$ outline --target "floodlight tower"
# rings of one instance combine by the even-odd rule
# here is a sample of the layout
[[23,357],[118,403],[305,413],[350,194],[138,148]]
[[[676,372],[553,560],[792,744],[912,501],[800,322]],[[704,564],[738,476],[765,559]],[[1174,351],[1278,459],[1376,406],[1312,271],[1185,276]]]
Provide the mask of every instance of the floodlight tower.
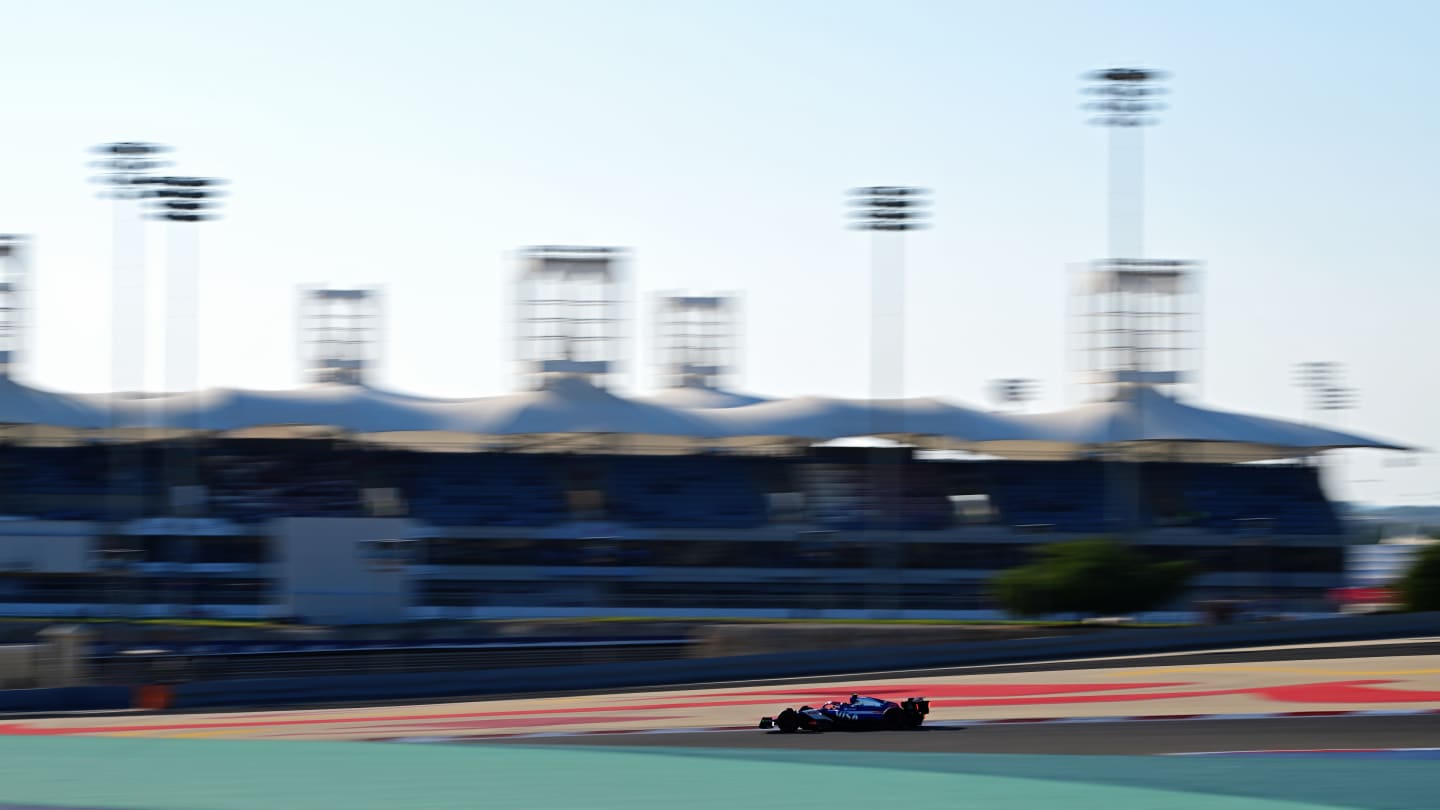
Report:
[[1333,361],[1311,361],[1297,364],[1295,383],[1306,395],[1306,403],[1318,422],[1324,411],[1339,411],[1353,409],[1358,401],[1358,393],[1356,389],[1342,385],[1343,365]]
[[[145,214],[148,219],[166,223],[170,231],[166,258],[168,267],[165,286],[164,383],[166,388],[173,391],[190,391],[199,388],[199,265],[198,224],[218,219],[224,179],[188,176],[150,177],[142,195],[148,206]],[[199,447],[191,437],[178,437],[168,442],[163,460],[164,476],[168,486],[167,513],[174,516],[196,516],[204,513],[207,501],[201,482]]]
[[1028,402],[1035,400],[1038,396],[1040,386],[1036,380],[1021,378],[1002,378],[992,380],[990,391],[993,399],[1002,407],[1012,407],[1022,411]]
[[[905,266],[902,237],[905,233],[929,227],[930,191],[922,188],[901,186],[876,186],[851,189],[850,194],[852,229],[868,231],[872,233],[871,274],[871,394],[873,399],[904,397],[904,336]],[[872,433],[902,432],[902,426],[879,424],[881,410],[872,408]],[[887,246],[894,253],[887,257],[882,252]]]
[[171,390],[192,390],[198,386],[199,306],[199,272],[197,224],[219,219],[220,199],[225,193],[221,188],[227,181],[217,178],[185,176],[148,177],[147,187],[140,192],[147,205],[145,215],[148,219],[167,223],[170,231],[166,258],[168,267],[165,288],[165,364],[164,373],[165,387]]
[[1153,114],[1165,108],[1158,98],[1168,91],[1157,84],[1169,76],[1163,71],[1141,68],[1111,68],[1089,72],[1083,77],[1090,83],[1083,91],[1096,98],[1084,106],[1096,114],[1089,123],[1107,128],[1109,135],[1109,256],[1137,258],[1143,254],[1143,128],[1159,123]]
[[1180,394],[1183,386],[1198,384],[1201,316],[1199,278],[1202,264],[1193,260],[1143,258],[1143,128],[1157,122],[1153,114],[1163,107],[1157,99],[1166,90],[1156,84],[1167,75],[1160,71],[1140,68],[1115,68],[1088,73],[1087,93],[1097,98],[1085,106],[1097,114],[1090,121],[1109,130],[1109,258],[1094,260],[1077,271],[1072,281],[1074,348],[1079,380],[1098,399],[1122,398],[1143,386]]
[[0,377],[14,377],[23,353],[28,323],[28,306],[25,296],[28,286],[28,243],[25,237],[17,235],[0,235]]
[[[92,148],[91,153],[100,156],[89,165],[100,172],[90,179],[104,187],[99,196],[113,200],[111,313],[111,374],[110,427],[124,427],[118,404],[123,393],[145,390],[145,357],[147,348],[146,277],[143,224],[138,206],[154,182],[153,172],[170,164],[163,156],[172,150],[167,145],[138,141],[106,143]],[[141,444],[115,441],[109,454],[109,475],[111,490],[110,519],[118,524],[136,513],[128,496],[143,485],[146,474]]]
[[[1329,415],[1338,416],[1337,412],[1355,409],[1358,405],[1359,391],[1344,384],[1344,364],[1334,361],[1310,361],[1296,364],[1294,382],[1304,393],[1306,405],[1315,424],[1326,420]],[[1310,463],[1326,472],[1327,477],[1333,482],[1343,480],[1343,455],[1339,452],[1331,452],[1327,466],[1321,454],[1313,454]]]
[[[870,382],[871,386],[870,431],[873,435],[902,434],[905,430],[900,409],[879,408],[880,399],[904,397],[905,264],[903,238],[908,232],[929,227],[930,192],[926,189],[903,186],[872,186],[850,190],[850,228],[871,232],[870,292],[871,316]],[[868,599],[871,605],[899,611],[905,562],[901,545],[907,515],[902,463],[886,462],[878,448],[872,454],[871,474],[873,527],[888,531],[892,541],[871,544],[869,563],[876,570],[889,572],[888,592],[879,580],[872,586]]]
[[739,301],[732,293],[703,296],[662,293],[657,297],[656,316],[656,330],[659,370],[663,387],[688,387],[720,388],[735,375],[738,350]]
[[146,341],[144,233],[137,206],[154,184],[153,172],[170,164],[161,156],[172,151],[168,145],[146,142],[131,141],[106,143],[90,150],[101,157],[89,164],[100,171],[92,180],[105,186],[100,195],[114,200],[112,304],[112,386],[116,394],[129,390],[144,390]]
[[628,252],[615,247],[531,246],[519,250],[520,267],[517,281],[516,354],[521,387],[533,390],[544,387],[546,380],[555,376],[579,376],[602,388],[613,383],[622,363],[625,291],[623,264]]
[[338,288],[312,286],[302,288],[300,302],[300,352],[304,375],[309,383],[337,383],[361,385],[370,382],[381,355],[382,337],[381,291],[376,288]]

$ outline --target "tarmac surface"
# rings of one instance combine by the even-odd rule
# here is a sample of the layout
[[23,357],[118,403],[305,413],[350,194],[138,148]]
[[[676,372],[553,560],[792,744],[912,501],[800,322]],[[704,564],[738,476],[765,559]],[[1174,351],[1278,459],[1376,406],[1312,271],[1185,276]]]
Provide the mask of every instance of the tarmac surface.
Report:
[[[599,809],[868,808],[903,802],[907,807],[1101,810],[1432,810],[1440,803],[1440,713],[1440,641],[1424,640],[1050,662],[606,693],[506,697],[483,700],[235,712],[94,714],[0,719],[0,808],[83,808],[87,810],[186,810],[517,807],[527,810]],[[900,697],[922,694],[933,700],[930,720],[921,730],[782,735],[753,728],[758,717],[787,706],[844,696],[853,691]]]
[[720,748],[797,751],[880,751],[910,753],[951,753],[1110,755],[1200,754],[1264,751],[1315,751],[1440,750],[1440,714],[1433,715],[1277,718],[1246,720],[1157,720],[1132,722],[965,725],[957,724],[933,725],[914,730],[783,734],[756,730],[652,734],[590,734],[578,736],[522,736],[503,741],[507,744],[585,746]]
[[[1250,717],[1276,714],[1358,712],[1421,713],[1440,710],[1440,647],[1431,641],[1276,648],[1268,651],[1112,658],[999,668],[985,667],[902,673],[870,673],[851,677],[707,685],[678,689],[498,698],[463,702],[202,713],[93,714],[0,720],[0,734],[28,736],[87,735],[182,738],[354,740],[515,738],[527,734],[568,735],[587,739],[594,733],[681,733],[754,727],[762,715],[774,715],[787,706],[813,705],[857,693],[893,698],[923,695],[932,701],[928,723],[938,727],[1028,720],[1113,720],[1137,717]],[[764,735],[714,731],[734,740],[733,745],[760,745]],[[958,737],[939,728],[911,736],[915,740]],[[1060,732],[1042,729],[1031,732],[1036,738]],[[979,739],[1002,739],[988,733],[967,735]],[[1316,734],[1331,726],[1313,725]]]

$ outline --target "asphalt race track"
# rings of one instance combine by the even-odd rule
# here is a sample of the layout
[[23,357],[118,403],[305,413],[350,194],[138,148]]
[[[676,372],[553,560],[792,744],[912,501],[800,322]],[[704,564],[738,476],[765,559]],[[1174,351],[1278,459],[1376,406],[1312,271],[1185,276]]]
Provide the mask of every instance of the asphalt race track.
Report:
[[[36,806],[93,810],[235,810],[277,807],[298,810],[495,807],[718,810],[809,807],[843,810],[904,802],[908,807],[1102,810],[1436,810],[1440,793],[1440,639],[1411,640],[1019,664],[586,694],[511,696],[483,700],[230,712],[98,713],[40,717],[0,717],[0,810]],[[846,695],[853,691],[892,697],[923,694],[933,700],[930,718],[920,730],[781,734],[753,727],[761,714]]]
[[[1305,715],[1310,724],[1284,723],[1302,730],[1284,746],[1319,745],[1346,747],[1351,735],[1385,733],[1384,744],[1440,714],[1440,656],[1434,639],[1205,653],[856,675],[845,678],[805,679],[582,694],[517,696],[458,702],[225,712],[98,713],[48,717],[0,718],[0,734],[23,736],[100,736],[255,739],[464,741],[482,739],[523,739],[526,734],[583,742],[601,733],[637,738],[656,733],[696,740],[724,737],[727,745],[768,745],[766,735],[753,728],[761,715],[774,715],[785,706],[814,705],[855,692],[890,698],[923,695],[931,699],[930,730],[907,735],[867,734],[877,744],[972,747],[970,740],[994,740],[996,745],[1029,745],[1021,740],[1074,739],[1073,751],[1111,738],[1140,739],[1139,734],[1117,735],[1109,727],[1132,718],[1146,718],[1144,740],[1221,728],[1226,739],[1206,736],[1227,746],[1241,739],[1240,730],[1260,727],[1249,719]],[[1385,712],[1383,717],[1345,717],[1361,723],[1321,723],[1315,715],[1346,715]],[[1082,721],[1096,725],[1085,729],[1061,728]]]
[[1440,754],[1440,714],[1426,716],[1322,717],[1192,721],[1183,720],[1130,722],[1005,724],[966,726],[958,724],[933,725],[916,730],[785,734],[755,730],[652,734],[590,734],[578,736],[518,737],[504,742],[508,744],[627,746],[708,747],[775,750],[1104,755],[1181,754],[1249,751],[1280,751],[1408,749],[1431,749]]

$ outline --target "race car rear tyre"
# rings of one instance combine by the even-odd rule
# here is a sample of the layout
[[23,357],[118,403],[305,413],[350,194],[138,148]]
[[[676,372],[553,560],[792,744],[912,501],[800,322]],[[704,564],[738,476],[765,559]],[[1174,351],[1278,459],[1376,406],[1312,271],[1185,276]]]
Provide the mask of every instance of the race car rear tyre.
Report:
[[793,733],[797,731],[799,727],[799,717],[793,712],[788,710],[775,718],[775,726],[781,733]]
[[882,721],[886,728],[895,729],[901,729],[907,727],[907,722],[906,713],[902,710],[898,708],[890,708],[885,711],[882,717]]

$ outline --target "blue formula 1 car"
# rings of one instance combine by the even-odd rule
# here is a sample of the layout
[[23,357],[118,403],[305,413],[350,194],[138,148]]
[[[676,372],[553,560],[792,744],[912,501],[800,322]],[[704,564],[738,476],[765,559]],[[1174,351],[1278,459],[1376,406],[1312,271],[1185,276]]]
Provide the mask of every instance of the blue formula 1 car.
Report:
[[930,709],[929,701],[922,697],[912,697],[900,702],[853,694],[847,702],[829,701],[818,707],[803,706],[799,709],[788,708],[775,717],[762,717],[758,727],[762,729],[775,729],[787,733],[803,730],[817,732],[835,730],[906,729],[919,728]]

